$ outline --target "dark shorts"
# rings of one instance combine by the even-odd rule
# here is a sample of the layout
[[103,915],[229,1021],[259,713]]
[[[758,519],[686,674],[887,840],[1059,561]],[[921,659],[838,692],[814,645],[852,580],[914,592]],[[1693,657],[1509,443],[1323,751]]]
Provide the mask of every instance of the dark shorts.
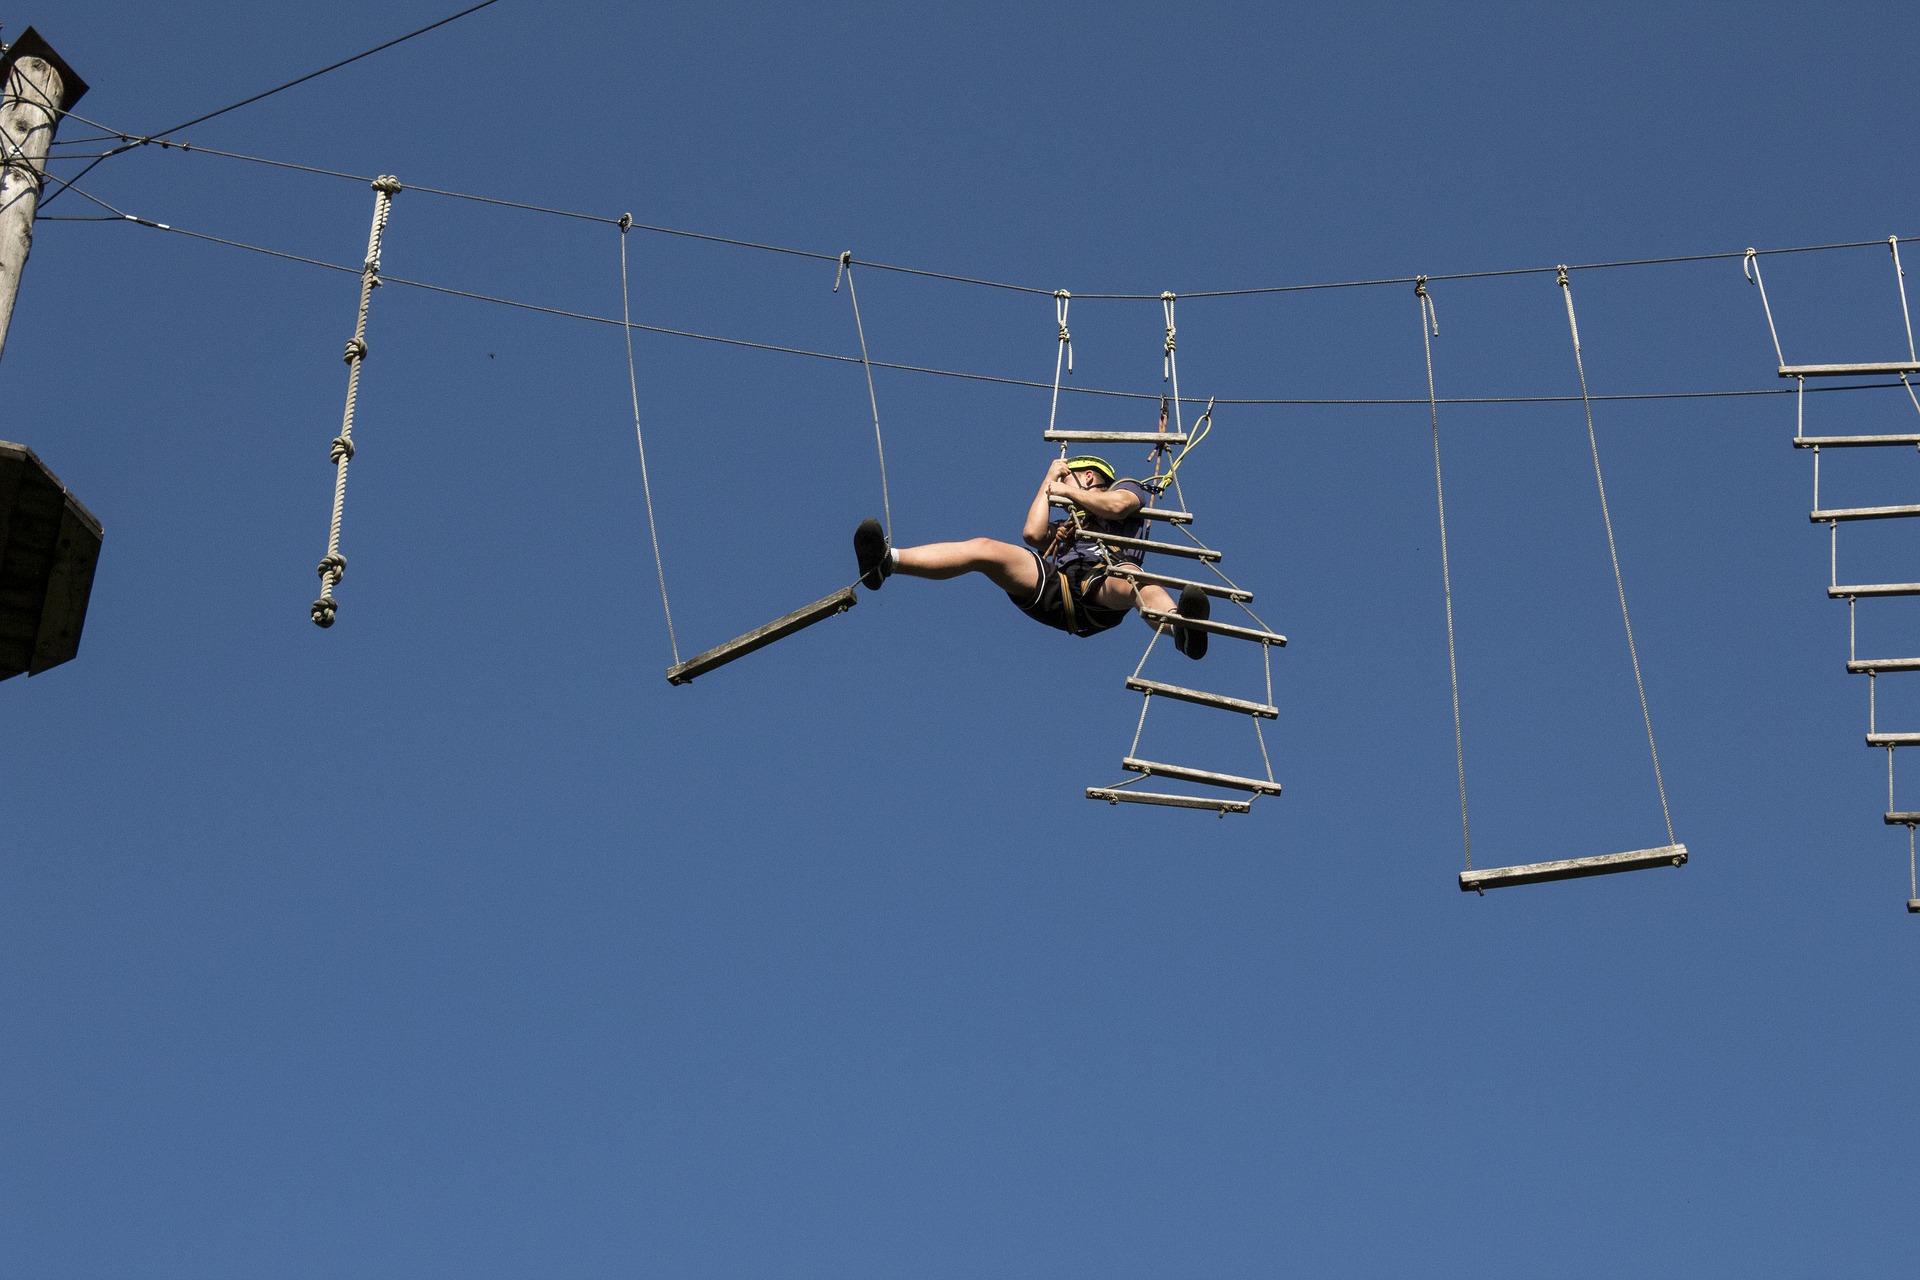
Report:
[[[1035,620],[1077,636],[1089,636],[1116,626],[1126,618],[1129,609],[1117,610],[1092,603],[1087,597],[1097,590],[1108,572],[1104,566],[1082,562],[1073,563],[1062,569],[1033,552],[1040,575],[1040,586],[1029,600],[1009,594],[1022,612]],[[1065,595],[1071,591],[1071,612]]]

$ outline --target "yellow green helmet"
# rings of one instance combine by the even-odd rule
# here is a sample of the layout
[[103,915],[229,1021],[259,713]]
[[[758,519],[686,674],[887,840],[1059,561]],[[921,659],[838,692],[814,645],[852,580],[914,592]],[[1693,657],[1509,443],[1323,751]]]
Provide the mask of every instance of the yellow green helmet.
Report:
[[1071,472],[1083,469],[1094,469],[1103,474],[1110,484],[1117,480],[1117,475],[1114,469],[1105,459],[1091,455],[1082,455],[1066,459],[1066,466]]

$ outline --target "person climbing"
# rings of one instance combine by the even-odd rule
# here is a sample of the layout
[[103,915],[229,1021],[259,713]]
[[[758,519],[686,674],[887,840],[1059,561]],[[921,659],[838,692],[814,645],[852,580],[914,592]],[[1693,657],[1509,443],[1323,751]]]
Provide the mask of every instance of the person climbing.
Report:
[[[1117,480],[1113,467],[1102,458],[1089,455],[1052,461],[1025,517],[1021,546],[985,537],[900,548],[891,547],[879,521],[869,518],[857,527],[853,540],[862,584],[875,591],[894,573],[929,579],[946,579],[979,572],[1006,592],[1014,604],[1033,619],[1081,637],[1114,628],[1134,607],[1201,621],[1210,617],[1209,597],[1195,586],[1184,587],[1177,605],[1166,589],[1151,583],[1136,583],[1110,567],[1109,558],[1136,566],[1144,561],[1142,548],[1108,548],[1082,535],[1086,532],[1141,538],[1147,521],[1138,514],[1149,498],[1143,484],[1133,480]],[[1179,651],[1196,660],[1206,655],[1208,634],[1202,629],[1175,624],[1174,641]],[[1066,519],[1052,520],[1050,503],[1058,497],[1073,505]]]

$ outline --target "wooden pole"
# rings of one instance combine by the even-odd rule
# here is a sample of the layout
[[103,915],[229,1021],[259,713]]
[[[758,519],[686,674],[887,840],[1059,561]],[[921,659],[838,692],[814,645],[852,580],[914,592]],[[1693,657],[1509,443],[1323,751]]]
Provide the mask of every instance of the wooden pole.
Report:
[[0,191],[0,355],[3,351],[20,281],[31,247],[33,225],[44,177],[46,157],[63,112],[75,104],[88,87],[30,27],[0,57]]

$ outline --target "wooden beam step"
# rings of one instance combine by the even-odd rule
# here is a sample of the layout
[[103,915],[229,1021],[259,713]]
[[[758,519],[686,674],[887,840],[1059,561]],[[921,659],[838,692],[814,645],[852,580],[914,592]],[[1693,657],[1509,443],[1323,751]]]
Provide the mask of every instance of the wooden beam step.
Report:
[[[1188,512],[1150,506],[1145,506],[1135,513],[1137,517],[1149,520],[1155,520],[1178,525],[1192,523],[1193,515]],[[1073,509],[1077,506],[1071,499],[1059,496],[1050,498],[1050,505],[1057,508]]]
[[1135,803],[1210,810],[1222,814],[1230,813],[1245,814],[1250,812],[1251,801],[1189,796],[1165,793],[1140,792],[1122,788],[1090,788],[1086,790],[1086,798],[1106,801],[1111,804],[1124,803]]
[[666,674],[670,684],[680,685],[827,618],[852,608],[858,601],[853,587],[847,587],[761,627],[668,668]]
[[1827,364],[1792,366],[1778,366],[1778,375],[1784,378],[1846,376],[1895,375],[1920,372],[1920,363],[1906,362],[1878,362],[1850,364]]
[[1137,549],[1199,560],[1205,562],[1219,562],[1223,553],[1207,549],[1146,539],[1129,538],[1117,535],[1084,530],[1080,537],[1100,544],[1120,548]]
[[1886,734],[1873,733],[1866,735],[1867,746],[1879,748],[1913,746],[1920,746],[1920,733],[1894,733]]
[[1884,814],[1884,821],[1886,825],[1920,825],[1920,812],[1900,811],[1889,811]]
[[1285,636],[1263,630],[1206,620],[1190,618],[1148,609],[1141,609],[1141,617],[1152,625],[1178,625],[1200,630],[1212,634],[1270,645],[1285,647],[1288,641]]
[[1902,596],[1920,595],[1920,583],[1894,583],[1892,584],[1873,584],[1838,586],[1829,586],[1828,591],[1830,598]]
[[1223,787],[1263,794],[1280,795],[1282,790],[1281,785],[1273,781],[1225,774],[1127,757],[1121,762],[1124,769],[1148,775]]
[[1461,891],[1482,891],[1486,889],[1585,877],[1666,866],[1679,867],[1687,862],[1688,854],[1684,843],[1620,853],[1483,870],[1463,872],[1459,878]]
[[1796,448],[1913,446],[1920,445],[1920,434],[1894,434],[1889,435],[1834,436],[1820,437],[1796,437],[1793,442]]
[[1876,672],[1905,671],[1920,670],[1920,658],[1848,660],[1847,671],[1854,674]]
[[1197,589],[1212,597],[1222,598],[1241,603],[1251,603],[1254,597],[1252,592],[1215,583],[1209,583],[1183,579],[1154,572],[1127,563],[1112,569],[1112,573],[1140,583],[1149,583],[1161,586],[1177,593],[1189,587]]
[[1826,522],[1897,518],[1920,516],[1920,505],[1901,505],[1848,509],[1813,510],[1810,514],[1810,521],[1815,523]]
[[1260,703],[1130,676],[1126,682],[1126,688],[1152,696],[1157,695],[1173,699],[1269,719],[1277,719],[1277,706]]
[[1135,432],[1101,431],[1046,430],[1044,434],[1044,440],[1052,443],[1133,443],[1183,445],[1189,440],[1188,434],[1175,432]]

